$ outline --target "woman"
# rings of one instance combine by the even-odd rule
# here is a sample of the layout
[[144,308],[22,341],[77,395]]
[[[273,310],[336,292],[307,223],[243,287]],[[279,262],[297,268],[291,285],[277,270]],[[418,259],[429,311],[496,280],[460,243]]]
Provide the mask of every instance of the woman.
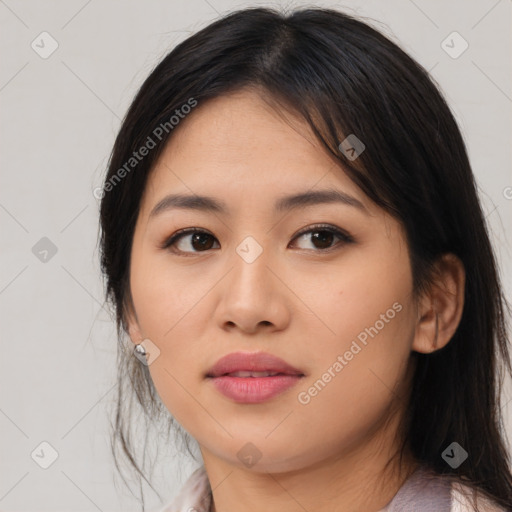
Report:
[[202,462],[174,502],[162,510],[344,511],[511,510],[512,479],[499,417],[500,370],[511,370],[505,327],[506,305],[463,139],[446,102],[425,70],[386,37],[359,20],[331,9],[305,9],[286,15],[261,7],[231,13],[185,40],[166,56],[141,87],[124,120],[113,149],[101,204],[101,250],[108,297],[114,306],[121,345],[118,406],[114,435],[137,470],[144,476],[132,455],[127,404],[139,403],[149,422],[162,417],[179,424],[199,446]]

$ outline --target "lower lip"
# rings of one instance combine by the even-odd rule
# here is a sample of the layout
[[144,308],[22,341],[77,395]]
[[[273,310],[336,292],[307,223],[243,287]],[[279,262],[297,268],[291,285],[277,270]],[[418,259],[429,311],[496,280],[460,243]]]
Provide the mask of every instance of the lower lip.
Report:
[[229,398],[239,403],[259,403],[270,399],[297,384],[302,377],[298,375],[276,375],[278,376],[260,377],[237,377],[225,376],[210,378],[216,389]]

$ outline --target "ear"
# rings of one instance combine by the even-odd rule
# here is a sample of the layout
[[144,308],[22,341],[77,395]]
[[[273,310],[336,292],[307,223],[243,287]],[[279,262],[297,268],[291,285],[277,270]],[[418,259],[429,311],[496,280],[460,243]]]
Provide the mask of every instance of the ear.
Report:
[[126,324],[128,328],[128,333],[132,342],[136,344],[140,343],[144,338],[142,335],[141,331],[136,314],[132,306],[128,305],[125,309],[125,318]]
[[419,299],[417,312],[418,316],[412,350],[422,353],[430,353],[446,346],[453,336],[459,324],[462,315],[464,303],[465,271],[462,261],[454,254],[448,253],[441,256],[436,263],[432,282],[427,293]]

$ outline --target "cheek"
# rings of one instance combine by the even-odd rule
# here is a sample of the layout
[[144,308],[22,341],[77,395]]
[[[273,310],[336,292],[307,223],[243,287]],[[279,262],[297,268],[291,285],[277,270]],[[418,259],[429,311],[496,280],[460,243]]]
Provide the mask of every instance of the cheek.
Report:
[[[384,339],[395,338],[399,331],[398,327],[402,322],[409,323],[410,315],[405,311],[410,300],[412,288],[412,278],[406,255],[387,247],[355,253],[345,258],[338,264],[320,268],[308,277],[296,278],[294,290],[311,309],[315,313],[317,324],[320,319],[323,324],[324,338],[331,341],[325,346],[337,350],[342,349],[361,333],[361,338],[370,336],[368,330],[375,334],[375,326],[382,340],[380,345],[384,345]],[[381,336],[385,332],[390,336]],[[312,316],[310,322],[316,321]]]
[[132,291],[134,305],[137,312],[140,327],[148,338],[153,337],[156,342],[165,343],[173,339],[175,333],[185,324],[189,325],[191,316],[195,316],[194,325],[198,324],[196,310],[201,301],[211,287],[210,280],[199,275],[190,268],[186,267],[182,268],[170,264],[164,253],[156,255],[134,251],[132,259],[130,287]]
[[188,429],[195,424],[194,418],[200,417],[206,422],[208,418],[204,413],[204,409],[201,408],[198,401],[194,397],[194,389],[187,380],[187,370],[181,366],[173,364],[172,360],[169,356],[169,353],[164,354],[150,366],[151,377],[159,396],[172,416],[182,425]]
[[204,319],[208,317],[199,298],[207,292],[208,288],[205,283],[197,282],[197,286],[187,278],[187,284],[183,283],[183,275],[167,275],[165,268],[153,265],[142,272],[134,272],[131,285],[134,303],[142,335],[155,343],[160,350],[160,354],[148,368],[156,389],[162,401],[175,419],[182,425],[190,425],[191,419],[201,414],[201,409],[191,395],[196,392],[197,381],[201,370],[201,349],[196,341],[201,338],[200,333]]
[[[393,401],[406,393],[406,378],[412,340],[409,306],[398,302],[388,303],[387,298],[382,303],[384,307],[378,302],[368,305],[368,309],[346,304],[346,314],[332,317],[334,327],[338,333],[336,339],[325,337],[309,358],[314,361],[314,369],[298,392],[297,400],[300,404],[296,417],[301,419],[303,431],[316,432],[321,424],[322,450],[344,450],[357,445],[370,432],[382,424]],[[380,312],[384,314],[387,321],[379,319]]]
[[[376,258],[372,257],[350,261],[347,257],[346,264],[322,277],[324,284],[319,292],[318,281],[322,276],[316,273],[316,288],[311,288],[315,283],[302,281],[301,295],[314,312],[318,312],[323,324],[329,328],[322,327],[315,317],[310,318],[324,333],[315,345],[308,358],[313,369],[307,384],[312,387],[310,394],[305,385],[301,389],[306,392],[305,401],[309,401],[316,414],[329,414],[329,403],[334,404],[360,419],[379,411],[392,397],[393,389],[403,381],[407,368],[414,331],[414,322],[411,295],[412,280],[409,269],[408,260]],[[316,291],[307,293],[308,288]]]
[[172,266],[164,254],[154,254],[133,250],[130,283],[135,308],[142,337],[151,339],[160,349],[160,355],[149,368],[153,380],[166,405],[179,404],[183,401],[190,401],[190,395],[183,391],[180,383],[189,388],[192,381],[198,377],[203,369],[201,365],[204,358],[204,347],[200,346],[201,335],[207,322],[211,317],[211,312],[207,312],[208,302],[205,298],[216,281],[217,276],[203,275],[192,268]]

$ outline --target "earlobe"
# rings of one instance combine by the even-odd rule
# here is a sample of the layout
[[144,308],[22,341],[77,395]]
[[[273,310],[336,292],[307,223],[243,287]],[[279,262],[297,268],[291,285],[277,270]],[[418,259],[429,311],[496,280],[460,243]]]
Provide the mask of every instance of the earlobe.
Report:
[[132,342],[135,344],[139,343],[143,338],[138,321],[134,312],[130,309],[125,312],[126,324],[128,328],[128,333]]
[[128,332],[129,330],[129,334],[131,341],[135,344],[140,343],[140,342],[143,338],[141,335],[139,327],[135,324],[129,323],[128,325],[129,327]]
[[[422,353],[430,353],[440,348],[439,343],[439,314],[432,305],[420,308],[414,338],[412,346],[412,350]],[[424,302],[428,301],[426,298]]]
[[462,317],[464,303],[465,271],[462,261],[453,254],[449,253],[444,255],[437,261],[433,279],[427,294],[421,298],[418,308],[418,317],[412,350],[422,353],[430,353],[440,349],[447,345],[455,333]]

